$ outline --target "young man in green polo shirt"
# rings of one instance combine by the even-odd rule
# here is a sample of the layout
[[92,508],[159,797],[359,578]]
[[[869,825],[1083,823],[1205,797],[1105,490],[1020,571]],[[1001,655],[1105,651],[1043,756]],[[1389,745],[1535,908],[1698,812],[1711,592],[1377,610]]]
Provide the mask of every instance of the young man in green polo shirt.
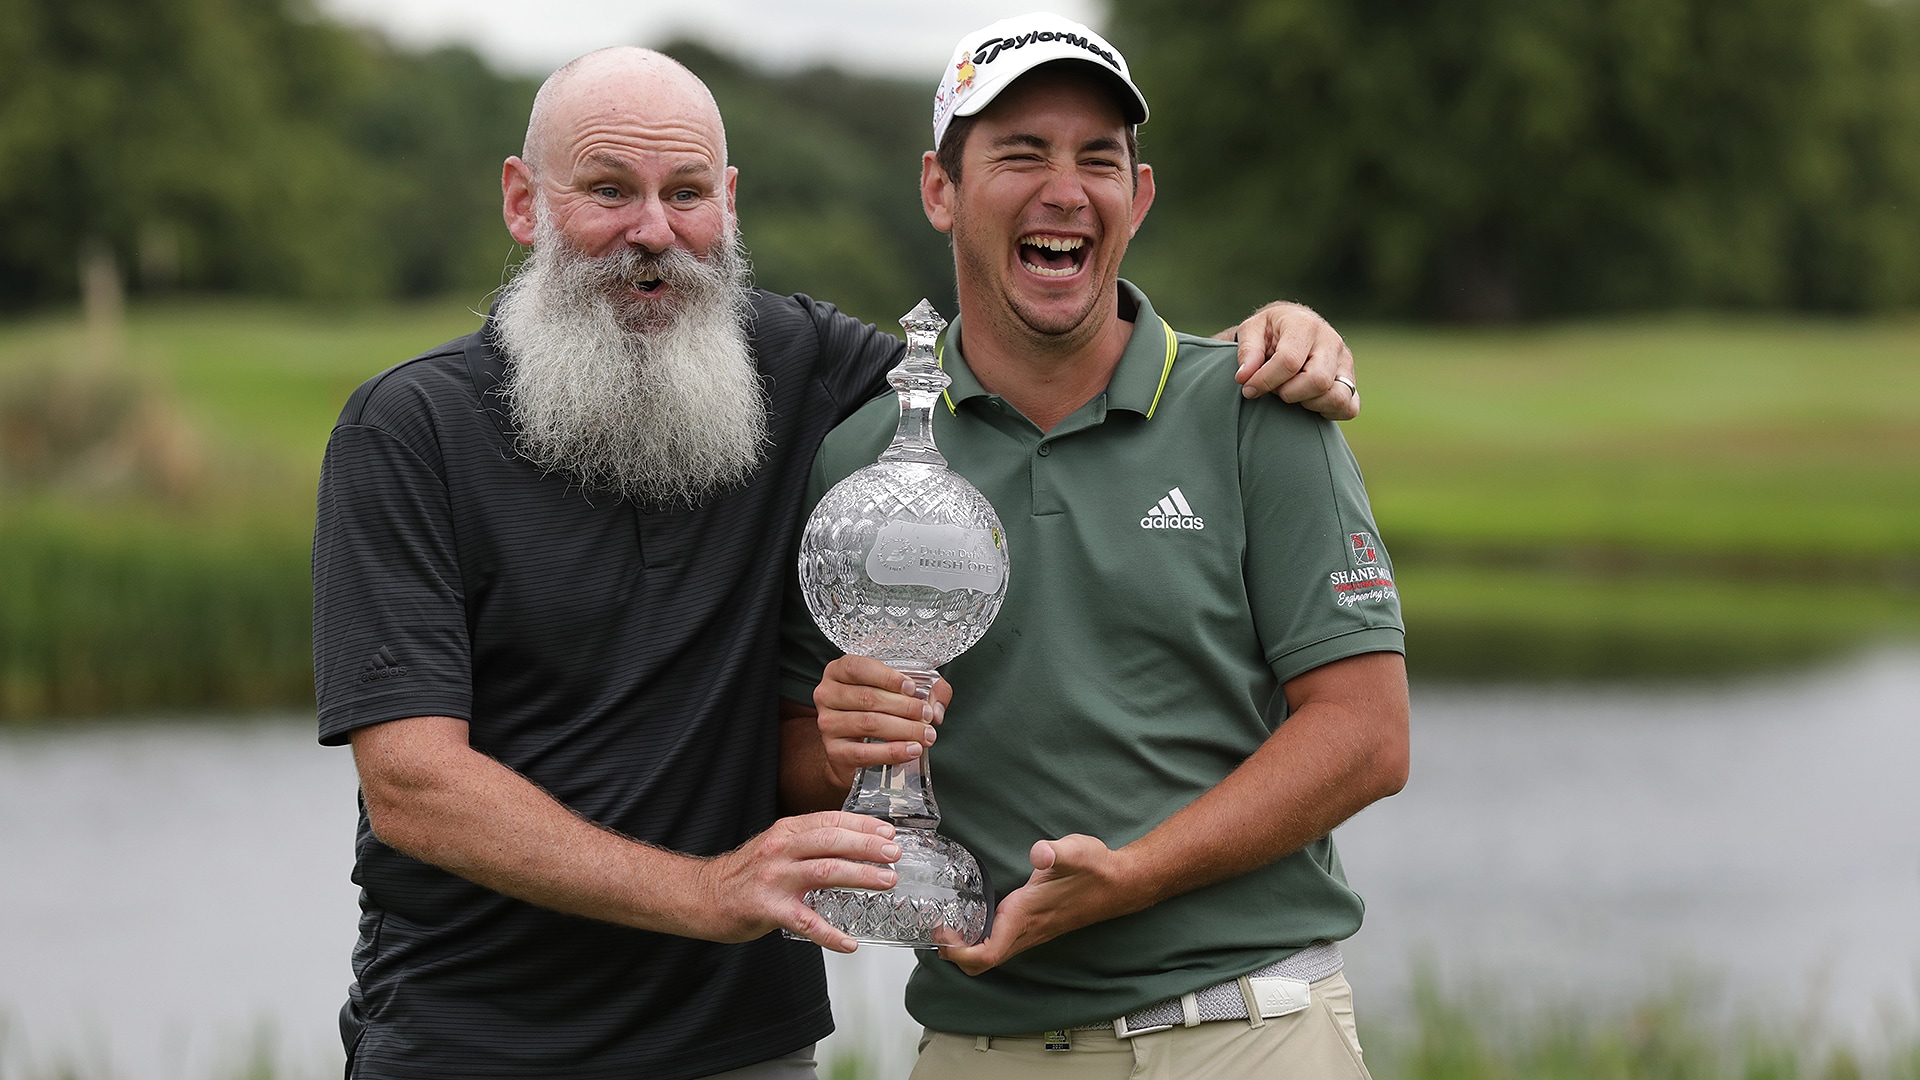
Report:
[[[930,222],[953,237],[960,304],[943,356],[953,383],[935,420],[940,449],[995,505],[1006,529],[1011,575],[1006,602],[988,635],[946,669],[955,701],[938,743],[943,829],[975,852],[1004,889],[989,940],[922,957],[906,991],[909,1011],[929,1029],[914,1074],[918,1080],[1031,1075],[1365,1077],[1337,943],[1358,929],[1363,905],[1344,880],[1329,831],[1406,780],[1408,710],[1397,594],[1354,461],[1335,426],[1294,406],[1222,393],[1235,374],[1232,345],[1177,334],[1117,272],[1154,196],[1152,169],[1136,163],[1133,130],[1147,109],[1118,52],[1088,29],[1050,15],[1002,22],[963,39],[935,101],[935,151],[925,155],[921,192]],[[866,658],[836,658],[795,600],[788,603],[784,696],[820,704],[817,728],[790,723],[784,787],[830,805],[862,764],[919,751],[927,715],[894,672]],[[815,461],[813,497],[879,454],[898,418],[890,398],[871,404],[832,432]]]

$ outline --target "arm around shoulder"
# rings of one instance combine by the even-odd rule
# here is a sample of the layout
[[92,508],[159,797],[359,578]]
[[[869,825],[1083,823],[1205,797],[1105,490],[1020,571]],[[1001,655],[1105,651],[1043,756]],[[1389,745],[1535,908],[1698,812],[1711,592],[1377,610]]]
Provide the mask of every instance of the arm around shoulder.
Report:
[[1319,314],[1303,304],[1277,300],[1256,311],[1240,325],[1213,336],[1238,343],[1239,358],[1236,378],[1247,398],[1270,393],[1337,421],[1353,419],[1360,411],[1354,359],[1342,336]]
[[904,341],[897,336],[839,310],[832,304],[806,297],[796,297],[805,301],[818,334],[822,365],[821,376],[839,410],[839,420],[886,389],[885,374],[897,364],[904,350]]

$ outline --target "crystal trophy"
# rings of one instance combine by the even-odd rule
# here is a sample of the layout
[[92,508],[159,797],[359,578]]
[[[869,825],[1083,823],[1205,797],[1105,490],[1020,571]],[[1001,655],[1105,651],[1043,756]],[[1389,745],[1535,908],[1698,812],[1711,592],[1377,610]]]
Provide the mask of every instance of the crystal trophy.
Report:
[[[909,677],[923,700],[938,677],[935,669],[970,647],[985,633],[1001,606],[1009,579],[1004,532],[992,506],[971,484],[948,468],[931,435],[932,409],[951,379],[938,367],[933,344],[946,321],[924,300],[901,321],[909,339],[906,357],[887,376],[899,396],[900,418],[894,439],[878,460],[843,479],[826,494],[805,524],[799,547],[799,575],[809,612],[824,634],[845,653],[875,657]],[[867,767],[858,777],[842,809],[883,818],[893,824],[901,851],[895,887],[881,891],[848,888],[814,889],[805,901],[831,924],[863,943],[933,948],[935,930],[951,929],[964,944],[978,944],[989,930],[993,895],[973,853],[936,831],[940,818],[924,754],[903,764]]]

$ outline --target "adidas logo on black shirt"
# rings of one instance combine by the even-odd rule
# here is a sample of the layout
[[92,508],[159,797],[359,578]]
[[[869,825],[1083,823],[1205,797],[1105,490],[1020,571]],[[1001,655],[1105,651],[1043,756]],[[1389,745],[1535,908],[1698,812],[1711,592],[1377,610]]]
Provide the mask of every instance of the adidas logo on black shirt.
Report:
[[407,675],[408,669],[399,665],[389,647],[382,645],[364,669],[359,681],[366,682]]

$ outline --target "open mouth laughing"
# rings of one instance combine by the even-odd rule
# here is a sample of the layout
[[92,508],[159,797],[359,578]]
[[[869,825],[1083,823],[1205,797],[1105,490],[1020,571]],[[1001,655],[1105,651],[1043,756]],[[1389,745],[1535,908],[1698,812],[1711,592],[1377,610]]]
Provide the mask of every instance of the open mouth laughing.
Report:
[[1030,272],[1043,277],[1063,278],[1073,276],[1083,266],[1086,258],[1085,239],[1080,237],[1047,236],[1032,234],[1020,238],[1020,262]]

